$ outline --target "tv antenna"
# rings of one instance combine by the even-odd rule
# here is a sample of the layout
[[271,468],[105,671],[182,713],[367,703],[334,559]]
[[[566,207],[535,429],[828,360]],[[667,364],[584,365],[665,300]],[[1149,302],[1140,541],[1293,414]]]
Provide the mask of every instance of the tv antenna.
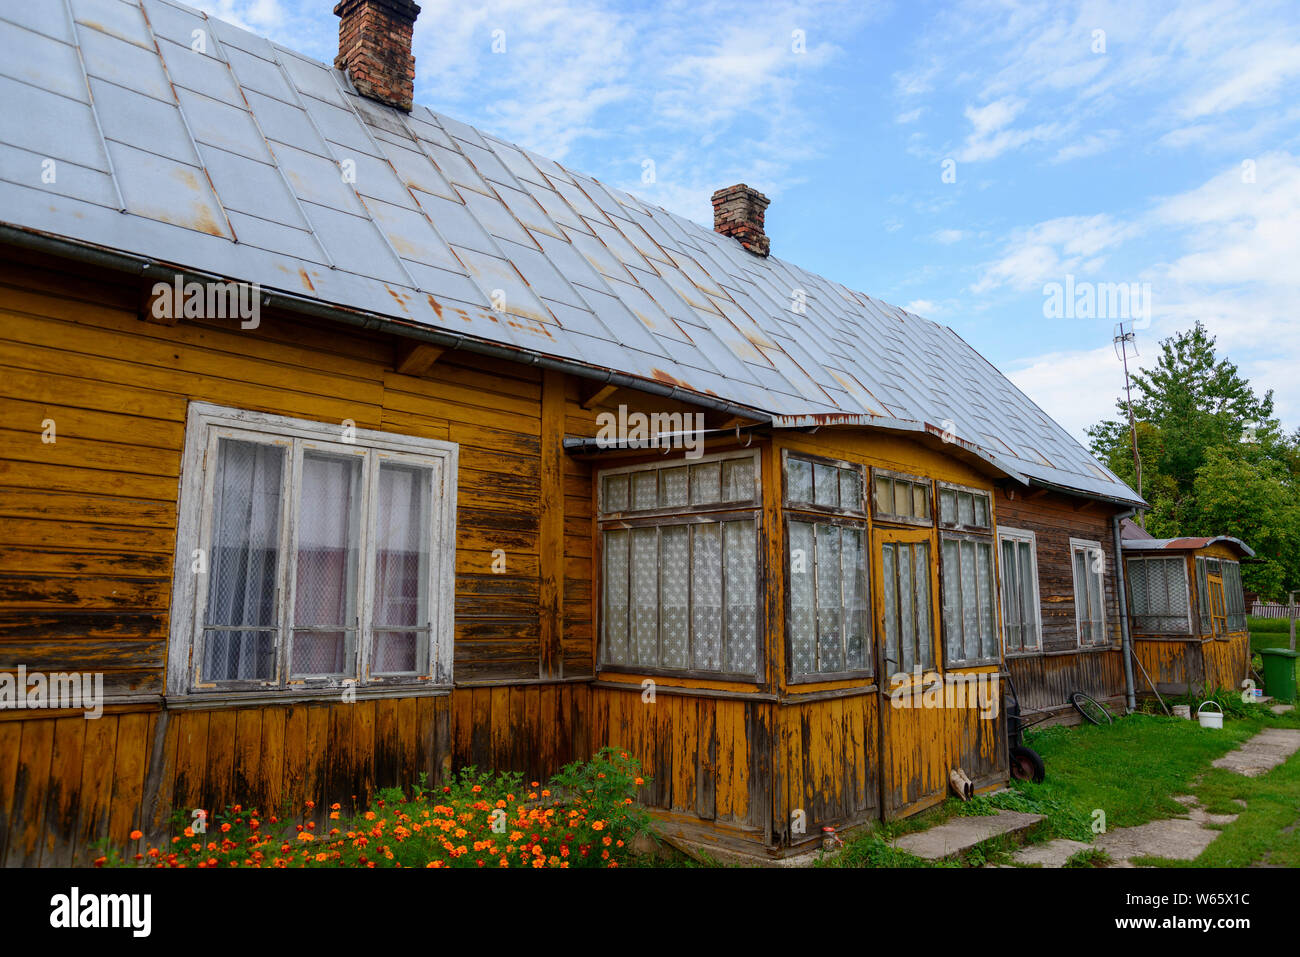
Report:
[[[1121,359],[1124,368],[1126,400],[1130,429],[1130,433],[1138,495],[1142,497],[1142,472],[1131,393],[1131,383],[1128,362],[1130,354],[1135,358],[1139,355],[1136,342],[1136,335],[1131,322],[1120,322],[1115,325],[1113,343],[1117,357]],[[1137,518],[1139,526],[1145,528],[1145,512],[1139,512]]]

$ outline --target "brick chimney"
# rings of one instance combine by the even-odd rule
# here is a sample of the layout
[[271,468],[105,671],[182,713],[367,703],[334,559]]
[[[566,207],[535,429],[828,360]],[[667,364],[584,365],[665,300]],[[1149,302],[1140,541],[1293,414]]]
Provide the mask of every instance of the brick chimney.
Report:
[[412,37],[414,22],[421,8],[409,0],[341,0],[334,8],[334,14],[340,17],[339,52],[333,65],[347,73],[360,94],[408,112],[412,110],[415,60],[412,51]]
[[756,255],[766,257],[770,251],[770,241],[764,231],[764,213],[770,201],[767,197],[743,183],[716,191],[711,198],[714,209],[714,228],[717,233],[737,238],[747,250]]

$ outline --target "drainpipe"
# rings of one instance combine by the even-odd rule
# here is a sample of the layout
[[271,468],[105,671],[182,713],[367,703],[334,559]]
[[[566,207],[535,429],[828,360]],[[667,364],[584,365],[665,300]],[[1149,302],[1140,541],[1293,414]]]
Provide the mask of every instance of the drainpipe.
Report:
[[1126,590],[1126,580],[1122,549],[1122,535],[1120,523],[1125,519],[1135,517],[1137,509],[1130,509],[1112,516],[1113,543],[1117,573],[1123,659],[1127,707],[1129,714],[1136,710],[1135,682],[1132,655],[1132,642],[1130,630]]

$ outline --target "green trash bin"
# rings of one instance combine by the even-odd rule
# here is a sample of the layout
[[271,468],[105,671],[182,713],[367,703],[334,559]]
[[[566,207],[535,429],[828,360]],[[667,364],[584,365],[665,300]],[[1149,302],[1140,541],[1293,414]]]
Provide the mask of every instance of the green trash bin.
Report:
[[1296,662],[1300,657],[1300,652],[1292,651],[1286,648],[1260,648],[1263,665],[1263,674],[1266,693],[1279,701],[1288,702],[1295,701],[1297,693]]

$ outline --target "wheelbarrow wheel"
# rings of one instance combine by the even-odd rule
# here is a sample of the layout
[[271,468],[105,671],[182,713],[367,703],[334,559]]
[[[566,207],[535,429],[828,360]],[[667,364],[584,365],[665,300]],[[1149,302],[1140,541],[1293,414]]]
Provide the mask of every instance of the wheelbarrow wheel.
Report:
[[1011,776],[1017,780],[1024,780],[1036,782],[1042,782],[1045,777],[1045,768],[1042,758],[1032,749],[1021,746],[1014,746],[1009,749],[1010,767]]
[[1109,725],[1113,723],[1113,718],[1111,714],[1104,706],[1088,695],[1082,692],[1075,692],[1071,697],[1071,702],[1076,710],[1087,720],[1096,725]]

